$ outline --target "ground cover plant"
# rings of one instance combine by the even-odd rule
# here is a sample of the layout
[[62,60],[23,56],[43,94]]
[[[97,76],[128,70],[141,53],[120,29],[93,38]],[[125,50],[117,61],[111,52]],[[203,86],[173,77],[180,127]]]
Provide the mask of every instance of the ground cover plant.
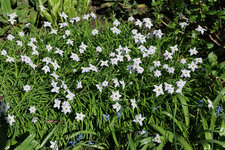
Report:
[[57,25],[59,19],[62,21],[66,13],[70,18],[71,18],[75,17],[81,14],[86,14],[88,10],[90,7],[90,0],[48,0],[50,1],[44,0],[38,0],[40,11],[41,16],[45,18],[50,22],[55,25]]
[[[198,78],[204,76],[203,59],[199,55],[201,48],[185,42],[175,33],[165,33],[159,28],[155,27],[150,18],[145,18],[141,20],[130,17],[127,24],[122,20],[111,18],[113,22],[106,20],[104,25],[97,21],[94,13],[84,15],[80,17],[68,18],[64,12],[63,22],[56,27],[49,22],[45,21],[39,32],[35,34],[11,29],[11,33],[7,35],[7,39],[0,45],[1,50],[0,63],[1,121],[1,131],[5,131],[5,137],[1,135],[2,141],[9,139],[5,149],[21,148],[40,149],[86,149],[91,147],[98,149],[195,149],[220,149],[225,147],[224,140],[225,123],[222,112],[223,108],[220,102],[225,100],[225,89],[214,92],[212,97],[197,95],[194,86],[198,83]],[[95,20],[95,25],[90,25],[91,20]],[[205,31],[199,29],[199,32]]]
[[[14,1],[6,0],[1,0],[0,3],[0,36],[1,38],[7,35],[11,29],[12,27],[17,29],[18,30],[24,30],[24,31],[28,30],[31,32],[36,32],[38,24],[39,24],[40,17],[39,16],[36,8],[32,3],[34,4],[33,1],[23,0]],[[16,15],[17,16],[12,15],[15,11]],[[8,15],[11,14],[11,16]]]
[[[192,40],[192,44],[193,43],[199,44],[199,46],[204,47],[205,55],[208,55],[212,50],[219,55],[221,55],[220,60],[224,60],[224,47],[225,49],[224,40],[224,29],[225,15],[224,11],[225,1],[217,0],[205,0],[201,1],[195,0],[185,0],[187,1],[180,0],[174,1],[160,0],[158,1],[152,1],[151,6],[149,6],[151,10],[150,12],[160,19],[162,24],[163,25],[180,34],[180,36],[184,36],[188,39]],[[198,36],[192,31],[198,25],[202,26],[205,30],[204,35]],[[181,30],[180,26],[183,26]]]

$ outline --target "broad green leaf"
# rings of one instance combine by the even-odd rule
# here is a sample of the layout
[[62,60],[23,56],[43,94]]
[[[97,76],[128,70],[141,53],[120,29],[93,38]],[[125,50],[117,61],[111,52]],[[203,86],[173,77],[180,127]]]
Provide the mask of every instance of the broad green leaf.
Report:
[[82,0],[76,0],[78,1],[76,7],[76,11],[79,11],[81,14],[81,9],[82,5],[80,4],[82,4]]
[[80,144],[89,148],[91,147],[94,148],[102,150],[105,150],[106,148],[102,146],[98,145],[90,145],[82,143],[80,143]]
[[[184,130],[182,126],[186,127],[180,123],[176,118],[174,118],[174,122],[175,122],[182,132],[185,138],[188,138],[187,131],[186,133],[185,128]],[[165,111],[161,111],[163,112],[159,112],[167,116],[172,119],[173,119],[173,115]]]
[[51,137],[55,132],[56,129],[58,128],[59,124],[55,126],[52,130],[47,136],[41,144],[40,147],[37,148],[42,148],[45,144]]
[[180,30],[178,29],[176,29],[174,33],[174,34],[178,34]]
[[189,150],[193,150],[192,146],[189,144],[188,143],[188,142],[184,140],[184,139],[179,136],[177,136],[177,141],[179,141],[179,143],[185,148],[183,149]]
[[[9,141],[8,139],[6,146],[4,147],[10,147],[18,143],[19,142],[14,139],[10,139]],[[0,147],[1,149],[1,145]],[[3,148],[2,147],[2,149],[3,149]]]
[[160,133],[166,138],[169,139],[169,140],[172,144],[174,136],[172,132],[168,131],[167,131],[161,127],[155,124],[151,124],[152,127]]
[[[200,114],[202,122],[203,128],[205,131],[208,130],[208,125],[207,121],[203,115],[202,116],[202,112],[200,112]],[[210,132],[205,132],[205,138],[208,139],[212,139],[212,136]]]
[[[205,134],[205,139],[212,139],[212,135],[209,131],[206,130],[208,130],[208,125],[207,121],[203,115],[202,116],[202,112],[200,112],[200,116],[201,118],[204,131],[206,131]],[[210,147],[210,145],[206,143],[203,143],[203,148],[206,149],[209,147]]]
[[225,147],[225,141],[211,140],[203,140],[196,142],[199,143],[214,143],[219,145],[223,147],[224,149]]
[[60,1],[56,2],[55,1],[54,7],[53,5],[50,11],[53,22],[51,22],[55,25],[57,25],[57,15],[60,14],[61,14],[61,8],[60,7],[62,2]]
[[90,4],[90,0],[83,0],[82,13],[83,14],[85,14],[87,11]]
[[148,137],[146,138],[145,138],[140,141],[141,145],[141,146],[145,145],[149,143],[150,143],[154,142],[152,141],[152,137]]
[[170,27],[168,28],[173,28],[173,30],[176,26],[176,23],[172,22],[174,23],[172,23],[168,25]]
[[218,71],[214,70],[212,71],[212,75],[216,77],[217,75],[218,77]]
[[212,43],[206,43],[207,47],[207,49],[210,49],[214,47],[214,44]]
[[219,64],[220,70],[221,68],[224,72],[225,68],[225,61],[224,61]]
[[[171,143],[173,142],[174,134],[172,132],[168,131],[157,125],[153,124],[149,125],[151,126],[161,134],[166,138],[164,139],[168,138]],[[192,146],[189,144],[188,143],[188,142],[179,136],[176,136],[177,140],[185,149],[189,150],[193,150]]]
[[41,12],[42,16],[43,14],[44,16],[49,22],[53,23],[53,20],[50,14],[45,10]]
[[217,57],[215,53],[213,52],[212,52],[208,55],[208,59],[209,61],[212,65],[212,66],[216,64],[217,62]]
[[198,15],[192,15],[189,20],[191,22],[197,21],[196,20],[198,17]]
[[159,144],[156,148],[156,150],[163,150],[164,145],[165,147],[166,142],[163,142]]
[[63,6],[64,8],[63,7],[64,12],[68,13],[68,10],[71,6],[71,0],[64,0]]
[[218,11],[210,11],[206,13],[209,15],[213,15],[217,14]]
[[225,121],[223,119],[221,123],[220,131],[219,135],[221,136],[225,136]]
[[71,135],[68,139],[70,139],[77,136],[77,135],[82,134],[89,134],[96,135],[96,133],[95,132],[87,131],[79,131]]
[[35,138],[35,134],[32,134],[28,136],[16,149],[13,150],[32,150],[39,146],[39,145],[35,139],[33,138]]
[[35,11],[31,11],[30,14],[30,22],[31,24],[35,24],[37,16],[37,12]]
[[187,98],[182,95],[178,94],[180,95],[177,96],[181,103],[183,112],[184,114],[186,127],[188,127],[190,123],[190,119],[189,112],[186,100]]
[[32,24],[31,23],[29,30],[30,28],[30,32],[35,33],[37,33],[37,27],[36,27]]
[[129,134],[128,137],[128,146],[130,150],[136,150],[136,147],[132,138]]
[[1,3],[1,8],[6,12],[10,12],[11,8],[11,5],[10,0],[2,0],[0,1]]
[[112,133],[113,139],[117,148],[119,148],[119,146],[118,142],[115,132],[114,124],[115,126],[115,120],[118,118],[116,117],[115,116],[109,126]]
[[48,2],[49,6],[54,7],[55,5],[58,1],[56,0],[48,0]]
[[147,144],[142,147],[141,150],[147,150],[152,149],[155,145],[153,142],[148,144]]
[[21,5],[28,7],[29,7],[29,0],[22,0],[21,2],[23,3]]
[[214,109],[212,111],[211,119],[210,130],[213,131],[215,127],[216,117],[216,113],[215,115],[216,108],[218,105],[218,104],[223,97],[223,96],[225,93],[225,88],[223,88],[219,93],[215,100],[213,101],[213,105]]
[[19,21],[26,19],[27,19],[27,18],[29,11],[30,10],[24,9],[20,10],[17,10],[16,12],[18,16],[19,20],[18,18]]

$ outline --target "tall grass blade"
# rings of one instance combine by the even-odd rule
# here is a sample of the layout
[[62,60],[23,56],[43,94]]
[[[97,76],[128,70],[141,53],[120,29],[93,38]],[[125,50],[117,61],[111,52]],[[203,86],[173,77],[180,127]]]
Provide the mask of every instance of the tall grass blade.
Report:
[[19,146],[15,149],[13,150],[28,150],[37,149],[35,148],[39,149],[36,147],[39,147],[39,145],[35,139],[33,138],[35,138],[35,134],[30,134]]
[[2,0],[0,1],[1,3],[1,7],[4,11],[9,12],[11,9],[11,5],[10,0]]
[[172,119],[174,119],[174,121],[180,129],[182,132],[185,138],[188,138],[188,135],[185,129],[184,130],[182,126],[185,126],[183,125],[175,118],[173,118],[173,115],[165,111],[162,111],[161,113],[167,116]]
[[54,133],[57,128],[58,128],[59,124],[52,129],[52,130],[47,136],[41,144],[39,148],[42,148],[45,144],[50,138]]
[[117,119],[115,116],[109,126],[112,133],[112,136],[114,141],[117,148],[119,148],[119,146],[117,138],[115,132],[115,128],[114,127],[115,123],[115,119]]
[[214,143],[219,145],[223,147],[224,149],[225,147],[225,141],[222,142],[217,140],[202,140],[196,143]]
[[188,127],[190,123],[190,119],[188,107],[186,102],[187,100],[185,99],[187,98],[182,95],[179,95],[177,96],[181,103],[183,111],[184,114],[186,127]]
[[[204,131],[208,131],[209,129],[208,130],[208,125],[207,121],[203,115],[202,116],[202,112],[200,112],[200,116],[201,118]],[[210,140],[208,139],[212,139],[212,134],[209,132],[205,132],[205,139]],[[204,143],[203,144],[204,149],[209,149],[207,148],[211,145]]]
[[136,147],[134,142],[131,136],[129,134],[128,136],[128,148],[131,150],[136,150]]
[[[151,126],[160,133],[166,138],[168,138],[171,143],[173,142],[174,134],[172,132],[168,131],[167,131],[161,127],[157,125],[154,124],[152,125]],[[190,144],[189,145],[187,141],[182,138],[178,136],[176,136],[177,140],[185,149],[189,150],[193,150],[192,146]]]

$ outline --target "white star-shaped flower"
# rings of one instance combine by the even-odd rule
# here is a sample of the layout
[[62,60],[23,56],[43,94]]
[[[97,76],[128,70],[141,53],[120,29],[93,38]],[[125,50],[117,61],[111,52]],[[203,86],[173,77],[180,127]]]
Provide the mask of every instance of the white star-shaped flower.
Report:
[[58,108],[59,110],[61,101],[60,100],[56,98],[55,100],[54,98],[54,104],[53,108]]
[[59,15],[62,17],[66,20],[66,19],[68,16],[63,12]]
[[14,115],[10,116],[12,115],[8,114],[8,117],[5,117],[6,122],[10,124],[10,127],[14,121],[15,123]]
[[50,67],[46,65],[41,69],[45,72],[45,74],[48,72],[50,72]]
[[35,106],[30,106],[29,110],[31,114],[32,113],[35,113],[36,109]]
[[73,100],[73,97],[76,95],[71,92],[68,92],[68,94],[66,96],[67,99],[68,97],[69,101]]
[[157,97],[162,94],[163,96],[164,94],[162,87],[162,84],[158,85],[160,86],[154,85],[155,89],[152,91],[156,92],[156,95]]
[[122,95],[119,94],[119,91],[113,92],[115,91],[112,91],[112,95],[110,96],[113,100],[114,101],[119,100],[119,99]]
[[45,10],[46,9],[43,5],[39,5],[41,12]]
[[31,86],[27,85],[23,86],[24,91],[26,91],[27,92],[31,90]]
[[96,29],[95,28],[92,32],[93,37],[94,36],[97,35],[99,31]]
[[141,117],[143,116],[140,114],[135,116],[135,120],[132,121],[138,123],[142,126],[144,124],[142,122],[144,121],[145,117]]
[[212,108],[213,110],[213,104],[211,100],[207,100],[208,102],[208,108]]
[[159,134],[157,134],[155,138],[154,137],[153,142],[160,143],[161,143],[161,140]]
[[113,105],[113,109],[117,109],[116,110],[117,113],[121,108],[121,106],[117,101],[116,104]]
[[201,32],[202,36],[206,30],[207,29],[202,28],[199,24],[198,26],[199,27],[195,29],[196,31]]
[[80,113],[76,113],[76,115],[75,119],[78,121],[83,121],[83,119],[85,116],[82,112]]
[[58,144],[57,146],[56,141],[52,142],[54,141],[50,141],[50,145],[51,143],[50,148],[54,150],[58,150]]

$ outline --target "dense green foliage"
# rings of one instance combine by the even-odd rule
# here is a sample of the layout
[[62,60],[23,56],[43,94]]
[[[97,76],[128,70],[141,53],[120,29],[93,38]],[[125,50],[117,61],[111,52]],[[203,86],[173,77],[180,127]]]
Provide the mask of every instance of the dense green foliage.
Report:
[[[70,16],[68,17],[71,18],[79,16],[77,15],[85,14],[89,10],[90,4],[90,0],[36,0],[1,0],[0,3],[0,36],[6,36],[9,31],[13,28],[16,28],[16,30],[27,30],[30,32],[37,32],[43,22],[42,20],[47,20],[51,22],[56,27],[58,22],[62,22],[63,20],[69,22],[66,18],[61,15],[65,13]],[[18,16],[14,17],[16,18],[11,19],[8,15],[14,12],[15,12]],[[13,25],[15,26],[10,26]]]
[[[17,29],[15,30],[19,30],[21,29],[26,31],[27,30],[32,32],[36,32],[37,30],[36,25],[37,27],[38,21],[38,12],[36,11],[36,7],[35,7],[27,0],[9,1],[11,0],[1,0],[0,3],[0,36],[6,36],[9,31],[13,28]],[[9,14],[10,14],[14,12],[18,15],[17,17],[10,20]],[[9,23],[10,21],[11,23],[11,24]]]
[[[23,36],[15,30],[1,46],[1,95],[4,101],[1,105],[2,111],[1,128],[6,128],[7,112],[8,118],[14,116],[15,121],[9,122],[10,126],[5,136],[10,138],[8,146],[14,147],[24,140],[27,134],[32,134],[22,143],[23,147],[33,147],[37,149],[48,146],[47,141],[56,141],[59,148],[72,148],[74,143],[76,149],[87,147],[95,147],[101,149],[127,149],[174,148],[197,149],[206,148],[210,146],[218,148],[224,147],[223,141],[224,124],[220,115],[222,109],[218,110],[224,100],[224,88],[221,92],[211,89],[212,94],[204,95],[197,89],[201,85],[199,78],[206,77],[204,70],[201,66],[201,58],[194,56],[198,53],[202,53],[200,48],[195,49],[191,43],[183,43],[183,37],[177,37],[175,33],[163,33],[155,27],[152,27],[149,19],[144,19],[142,28],[137,24],[138,20],[127,23],[116,20],[112,23],[106,21],[104,25],[97,23],[90,28],[91,19],[86,17],[75,24],[61,24],[57,32],[50,28],[51,24],[46,22],[38,34],[27,34]],[[213,53],[209,58],[212,65],[216,65],[216,57]],[[77,116],[81,111],[84,115],[79,122]],[[56,104],[60,99],[62,109]],[[106,66],[102,65],[103,60],[108,61]],[[89,141],[95,145],[88,145]],[[34,105],[35,111],[31,110]],[[55,72],[58,76],[51,74]],[[8,103],[9,108],[4,104]],[[160,139],[156,140],[159,134]],[[211,119],[211,123],[206,121]]]
[[[45,18],[56,26],[58,22],[65,20],[66,21],[70,21],[66,19],[68,18],[67,17],[63,17],[62,14],[63,13],[67,14],[69,18],[73,18],[78,16],[78,15],[87,13],[88,9],[90,6],[90,0],[39,0],[39,4],[41,9],[41,16],[45,17]],[[46,8],[44,7],[47,6]]]

